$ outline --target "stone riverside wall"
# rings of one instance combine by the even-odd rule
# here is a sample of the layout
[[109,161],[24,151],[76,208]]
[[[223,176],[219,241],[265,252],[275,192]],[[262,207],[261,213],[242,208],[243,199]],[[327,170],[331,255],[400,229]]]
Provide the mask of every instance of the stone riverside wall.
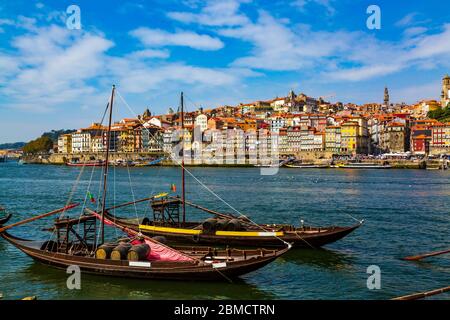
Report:
[[[62,165],[73,160],[83,162],[87,161],[104,160],[105,155],[103,153],[95,154],[91,153],[87,154],[67,154],[55,153],[57,154],[41,155],[29,155],[23,156],[23,160],[28,163]],[[444,163],[440,160],[417,161],[403,160],[389,160],[387,161],[393,168],[412,169],[435,169],[442,168]],[[164,155],[160,153],[111,153],[110,156],[111,161],[122,159],[123,160],[138,161],[143,158],[158,158]],[[331,164],[330,155],[323,153],[319,155],[316,153],[301,153],[296,155],[296,157],[306,162],[317,164]],[[254,165],[250,164],[214,164],[202,164],[186,163],[187,166],[194,166],[231,167],[250,167]],[[166,166],[175,166],[176,164],[169,160],[165,160],[159,164]],[[387,160],[367,160],[367,162],[383,164]],[[346,161],[336,161],[336,163],[346,163]],[[448,166],[446,162],[445,167]]]
[[[83,162],[99,160],[105,160],[105,153],[85,153],[73,154],[53,153],[55,154],[43,155],[29,155],[23,156],[23,160],[28,163],[51,164],[64,164],[73,160]],[[160,153],[110,153],[110,160],[112,161],[122,159],[120,160],[125,160],[136,161],[143,158],[148,158],[164,156]]]

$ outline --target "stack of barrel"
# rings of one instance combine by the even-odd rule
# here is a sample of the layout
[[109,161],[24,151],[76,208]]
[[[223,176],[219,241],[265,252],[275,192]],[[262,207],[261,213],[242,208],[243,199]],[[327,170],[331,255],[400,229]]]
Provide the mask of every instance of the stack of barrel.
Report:
[[214,232],[219,230],[224,231],[238,231],[242,230],[241,222],[237,219],[226,219],[210,218],[206,220],[205,220],[202,225],[203,229],[204,232],[209,233],[214,233]]
[[98,248],[96,251],[96,258],[104,260],[105,259],[117,260],[140,261],[147,260],[147,257],[151,250],[149,245],[145,243],[142,243],[134,245],[128,242],[121,242],[117,243],[107,243],[100,246]]

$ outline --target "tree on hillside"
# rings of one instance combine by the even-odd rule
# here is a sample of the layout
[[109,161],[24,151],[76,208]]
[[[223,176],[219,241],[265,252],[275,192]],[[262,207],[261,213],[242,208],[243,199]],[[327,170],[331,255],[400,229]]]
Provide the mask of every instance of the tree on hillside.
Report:
[[53,148],[53,142],[51,138],[47,136],[41,136],[40,138],[33,140],[26,144],[23,148],[24,153],[33,154],[39,153],[42,152],[47,152]]
[[61,130],[52,130],[49,132],[45,132],[41,135],[44,136],[48,137],[51,139],[56,142],[57,141],[59,136],[61,135],[68,134],[75,132],[77,130],[71,129],[67,129],[69,130],[63,129],[59,129]]
[[438,110],[429,111],[427,115],[429,118],[439,120],[439,121],[446,120],[450,118],[450,107],[447,106],[447,107],[441,109],[441,108],[436,109]]

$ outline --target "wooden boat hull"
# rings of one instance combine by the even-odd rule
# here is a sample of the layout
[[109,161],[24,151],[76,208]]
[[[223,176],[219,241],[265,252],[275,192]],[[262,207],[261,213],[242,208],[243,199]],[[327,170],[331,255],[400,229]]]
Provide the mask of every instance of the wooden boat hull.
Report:
[[130,266],[130,261],[101,260],[91,257],[76,256],[62,253],[51,252],[39,249],[41,242],[21,239],[13,236],[6,232],[2,232],[0,236],[29,256],[35,260],[47,265],[62,269],[66,269],[71,265],[75,265],[79,266],[81,271],[85,273],[110,276],[147,279],[160,280],[172,280],[195,281],[201,280],[208,281],[225,281],[256,270],[263,267],[285,253],[289,248],[284,249],[267,253],[267,250],[262,251],[260,256],[252,256],[250,259],[238,261],[227,261],[225,267],[215,267],[202,261],[173,262],[167,261],[152,261],[150,267]]
[[12,214],[7,214],[5,217],[1,218],[0,219],[0,226],[7,223],[10,219],[12,216]]
[[[218,245],[222,246],[226,245],[244,247],[282,247],[286,246],[286,242],[290,244],[294,247],[318,248],[339,240],[351,233],[361,225],[361,223],[348,227],[333,226],[324,228],[319,232],[312,232],[307,229],[304,231],[300,230],[294,231],[284,231],[281,235],[280,233],[251,231],[246,235],[239,235],[239,232],[233,232],[228,235],[205,234],[197,230],[194,234],[194,229],[185,229],[185,235],[178,230],[183,230],[176,227],[170,228],[159,228],[150,230],[144,227],[139,228],[138,224],[129,222],[125,219],[118,218],[107,214],[108,219],[114,220],[117,224],[134,230],[151,237],[156,236],[162,236],[166,238],[169,243],[182,244],[209,245]],[[201,223],[188,223],[192,226],[202,224]],[[252,235],[260,233],[264,235]]]
[[76,167],[101,167],[106,165],[103,163],[66,163],[67,166]]

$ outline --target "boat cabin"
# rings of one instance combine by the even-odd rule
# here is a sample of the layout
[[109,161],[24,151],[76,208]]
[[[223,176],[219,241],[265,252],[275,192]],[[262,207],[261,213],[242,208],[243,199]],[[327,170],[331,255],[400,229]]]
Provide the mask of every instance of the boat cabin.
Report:
[[54,228],[57,238],[56,242],[52,241],[46,242],[45,249],[52,251],[63,253],[70,253],[74,255],[83,255],[90,254],[95,249],[97,236],[96,225],[97,217],[89,215],[84,215],[78,218],[74,218],[56,219],[55,221]]
[[153,212],[153,220],[162,224],[167,224],[165,223],[174,224],[180,224],[180,209],[181,199],[164,197],[159,199],[151,201],[151,205]]

